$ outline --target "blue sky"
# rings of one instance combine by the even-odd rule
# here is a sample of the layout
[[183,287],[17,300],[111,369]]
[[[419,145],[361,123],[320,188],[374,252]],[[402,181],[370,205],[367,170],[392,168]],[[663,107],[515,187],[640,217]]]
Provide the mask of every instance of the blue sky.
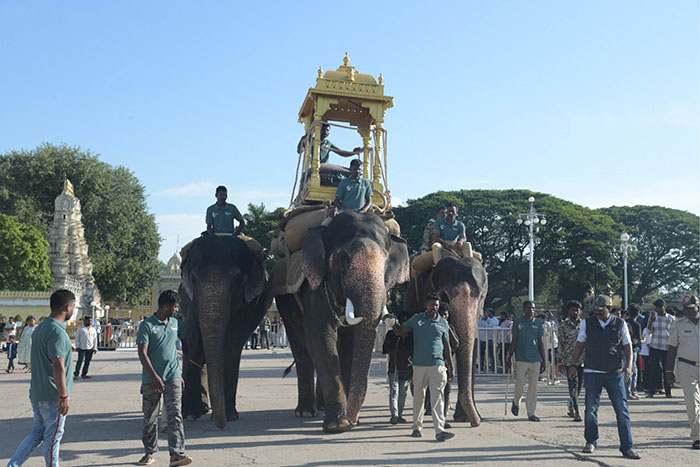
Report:
[[[160,257],[165,260],[175,251],[178,234],[181,246],[204,228],[204,213],[218,184],[229,186],[229,200],[244,210],[248,202],[262,202],[271,208],[289,205],[296,162],[295,146],[304,129],[295,119],[307,89],[315,85],[316,69],[337,69],[346,50],[359,73],[383,74],[386,94],[394,96],[395,107],[387,111],[386,126],[389,132],[389,185],[395,200],[413,199],[437,190],[525,188],[544,192],[590,207],[641,204],[656,204],[700,213],[700,111],[699,14],[697,1],[451,1],[428,7],[425,2],[283,2],[79,1],[49,2],[0,0],[0,152],[32,148],[44,142],[64,143],[97,152],[105,162],[130,168],[145,186],[151,211],[156,215],[164,241]],[[336,130],[330,139],[347,149],[360,145],[359,137]]]

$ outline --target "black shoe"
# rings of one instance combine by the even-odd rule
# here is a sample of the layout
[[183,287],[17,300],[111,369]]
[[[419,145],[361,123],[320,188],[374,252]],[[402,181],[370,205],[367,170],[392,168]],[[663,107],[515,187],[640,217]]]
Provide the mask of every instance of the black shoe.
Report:
[[392,424],[397,424],[398,422],[398,417],[396,416],[392,416],[390,419],[389,423]]
[[413,430],[411,436],[415,438],[420,438],[422,437],[422,433],[418,430]]
[[578,414],[576,414],[573,420],[573,421],[577,422],[581,422],[582,420],[581,416]]
[[442,432],[437,435],[436,436],[436,440],[440,442],[443,442],[452,438],[456,435],[452,432]]
[[630,459],[637,460],[641,459],[641,457],[639,453],[631,449],[624,453],[623,452],[623,456]]
[[699,448],[700,450],[700,440],[695,440],[692,445],[692,449],[698,450]]
[[514,416],[518,416],[519,412],[519,407],[514,404],[514,402],[513,401],[511,408],[511,412]]
[[535,415],[532,415],[528,417],[528,419],[529,421],[538,422],[540,421],[540,418]]
[[653,398],[654,396],[654,392],[647,392],[646,397],[649,398]]
[[89,379],[92,377],[87,375],[82,375],[81,378],[85,379]]
[[671,398],[673,397],[671,393],[669,392],[670,393],[666,393],[665,396],[667,398]]
[[398,423],[407,423],[407,420],[401,416],[399,416],[398,419]]
[[446,422],[444,425],[445,430],[446,429],[448,429],[452,428],[451,424]]

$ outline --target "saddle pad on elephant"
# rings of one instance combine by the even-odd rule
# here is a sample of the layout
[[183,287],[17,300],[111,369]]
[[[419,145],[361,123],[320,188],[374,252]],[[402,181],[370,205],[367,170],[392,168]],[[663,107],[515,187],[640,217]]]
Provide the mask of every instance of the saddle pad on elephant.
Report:
[[305,279],[301,269],[302,257],[302,251],[298,251],[291,254],[291,256],[283,258],[276,264],[271,273],[269,281],[270,285],[270,296],[274,296],[290,294],[297,292],[301,287]]

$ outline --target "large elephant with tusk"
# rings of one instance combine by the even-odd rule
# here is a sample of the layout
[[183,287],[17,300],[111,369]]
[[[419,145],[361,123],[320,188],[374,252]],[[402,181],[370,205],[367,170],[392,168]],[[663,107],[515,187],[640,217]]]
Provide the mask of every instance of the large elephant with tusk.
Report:
[[314,368],[323,398],[324,415],[323,430],[329,432],[341,432],[349,430],[357,423],[366,393],[368,376],[378,323],[386,311],[387,292],[395,285],[409,280],[408,250],[404,240],[391,234],[378,214],[348,211],[338,214],[329,225],[310,229],[304,238],[301,268],[306,279],[297,294],[277,295],[276,302],[283,319],[297,367],[299,398],[296,416],[314,416],[316,403]]

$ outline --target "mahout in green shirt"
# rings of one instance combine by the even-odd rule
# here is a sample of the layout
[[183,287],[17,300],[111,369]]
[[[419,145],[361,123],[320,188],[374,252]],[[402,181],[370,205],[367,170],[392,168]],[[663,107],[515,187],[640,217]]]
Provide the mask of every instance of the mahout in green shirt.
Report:
[[412,361],[413,365],[418,366],[445,366],[444,355],[444,340],[449,341],[449,326],[446,320],[439,315],[432,320],[428,317],[426,311],[412,316],[404,325],[405,327],[413,332],[414,351]]
[[30,391],[30,399],[35,402],[55,400],[59,398],[58,392],[53,374],[53,364],[52,359],[63,358],[66,375],[66,382],[68,394],[72,391],[73,382],[72,359],[72,345],[66,330],[66,323],[49,317],[36,327],[32,337],[31,359],[32,367]]
[[[177,356],[176,343],[178,336],[178,320],[174,318],[169,318],[167,322],[159,320],[156,314],[154,314],[142,322],[139,327],[137,335],[137,344],[144,344],[148,345],[147,354],[153,368],[164,383],[172,379],[181,377],[179,362]],[[150,376],[144,367],[142,373],[142,383],[151,384]]]
[[463,234],[466,235],[466,227],[462,222],[455,219],[454,223],[450,224],[447,220],[447,218],[440,218],[435,221],[434,229],[440,233],[440,239],[444,241],[450,242],[454,242],[458,240],[459,236]]
[[214,233],[217,234],[233,234],[234,230],[234,219],[242,223],[243,218],[236,206],[230,203],[225,204],[224,208],[219,207],[218,203],[214,203],[213,205],[209,206],[206,212],[206,225],[212,224]]
[[522,362],[540,362],[541,360],[538,343],[538,338],[543,337],[543,328],[541,320],[533,317],[530,321],[521,316],[515,319],[512,326],[512,335],[517,338],[517,345],[515,351],[515,360]]
[[372,187],[369,180],[361,177],[357,180],[350,177],[340,181],[335,195],[342,200],[340,207],[340,211],[352,210],[359,211],[366,205],[368,199],[370,199],[372,194]]

